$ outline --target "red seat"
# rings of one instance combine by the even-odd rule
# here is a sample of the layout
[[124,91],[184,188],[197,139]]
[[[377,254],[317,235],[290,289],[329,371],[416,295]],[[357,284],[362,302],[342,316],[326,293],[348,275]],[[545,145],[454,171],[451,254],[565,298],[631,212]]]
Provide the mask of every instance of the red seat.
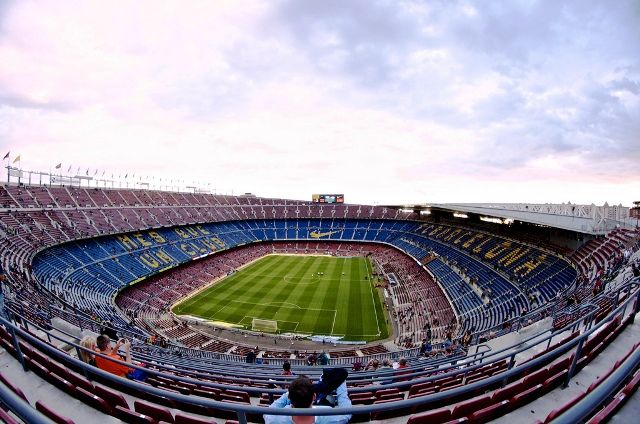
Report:
[[24,358],[25,364],[29,369],[33,371],[38,375],[43,378],[49,380],[49,371],[46,367],[26,356]]
[[434,410],[411,416],[406,424],[440,424],[449,421],[451,418],[451,411],[447,408],[441,408],[443,409]]
[[429,387],[431,388],[426,388],[421,391],[412,394],[408,396],[408,399],[425,396],[436,393],[435,387]]
[[451,416],[453,418],[459,418],[467,416],[476,411],[490,405],[490,396],[486,395],[481,397],[461,402],[455,405],[452,411]]
[[75,386],[67,380],[62,378],[55,374],[49,374],[51,383],[71,396],[78,397],[77,392]]
[[197,418],[189,416],[184,415],[177,413],[175,417],[175,424],[215,424],[216,422],[215,420],[209,419]]
[[64,379],[69,380],[68,376],[68,372],[67,368],[60,364],[54,361],[49,361],[49,364],[48,369],[50,373],[52,373],[56,374]]
[[573,359],[573,356],[565,358],[564,359],[556,363],[551,365],[548,367],[549,371],[549,375],[554,375],[559,372],[563,370],[568,370],[570,366]]
[[[206,415],[212,415],[217,418],[229,419],[232,420],[238,416],[235,412],[229,410],[225,410],[217,408],[209,408],[210,412]],[[247,405],[244,402],[240,403],[232,401],[227,401],[225,402],[231,406],[235,405]],[[248,417],[249,421],[251,419]]]
[[536,386],[534,385],[542,383],[549,377],[549,369],[544,368],[525,376],[523,382],[524,386],[529,387]]
[[36,409],[56,423],[59,424],[74,424],[74,421],[68,418],[64,417],[60,415],[52,409],[45,405],[41,401],[37,400],[35,405]]
[[115,406],[115,413],[118,418],[123,421],[130,424],[157,424],[157,421],[150,417],[128,409],[123,408],[120,406]]
[[170,423],[174,423],[174,418],[170,411],[166,408],[143,401],[135,400],[134,403],[134,410],[142,414],[150,416],[154,419],[158,421],[164,421]]
[[508,407],[511,411],[515,410],[528,403],[532,401],[539,396],[542,388],[542,383],[537,385],[517,394],[510,399]]
[[94,393],[98,396],[104,399],[110,405],[114,408],[117,406],[120,406],[125,409],[129,409],[129,405],[121,393],[112,390],[108,388],[96,385],[94,388]]
[[[410,408],[402,408],[398,409],[375,412],[371,414],[371,420],[383,420],[400,417],[401,416],[405,416],[411,413]],[[374,402],[374,405],[379,404],[392,403],[397,402],[397,399],[381,400],[379,399]]]
[[230,390],[225,390],[223,393],[228,395],[237,397],[241,398],[244,402],[250,403],[250,398],[249,393],[241,391],[236,390],[232,390],[228,389]]
[[36,362],[40,364],[46,368],[49,369],[50,362],[49,358],[40,352],[36,350],[35,349],[32,353],[31,359]]
[[569,409],[584,397],[586,393],[581,393],[574,397],[566,403],[560,407],[553,410],[549,413],[544,422],[545,424],[550,422],[556,418]]
[[361,393],[351,394],[350,397],[353,405],[369,405],[373,403],[376,399],[371,393],[367,393],[359,394]]
[[640,371],[637,371],[629,383],[624,387],[623,391],[627,396],[631,396],[637,389],[640,384]]
[[545,380],[542,384],[542,392],[545,394],[549,392],[555,388],[563,382],[566,377],[568,372],[567,370],[563,370],[556,374],[551,376]]
[[113,414],[112,413],[112,409],[106,401],[100,397],[83,389],[79,387],[76,388],[77,398],[86,404],[92,407],[97,410],[109,415]]
[[12,417],[8,412],[1,408],[0,409],[0,421],[7,424],[20,424],[17,420]]
[[384,401],[396,401],[403,400],[403,394],[401,393],[388,393],[378,397],[377,398],[375,402]]
[[379,399],[381,396],[389,394],[400,394],[400,393],[399,389],[395,388],[391,388],[393,389],[385,389],[376,391],[374,395],[375,395],[375,397]]
[[195,388],[197,389],[193,389],[193,395],[204,397],[216,400],[220,400],[220,390],[212,388],[203,389],[199,389]]
[[598,424],[603,423],[609,420],[620,408],[625,401],[626,397],[625,393],[618,393],[610,403],[606,405],[606,407],[601,410],[588,421],[587,420],[587,424]]
[[427,382],[423,383],[415,384],[411,386],[408,394],[410,396],[416,393],[418,393],[426,389],[429,389],[434,387],[434,383],[432,382]]
[[192,389],[185,387],[181,385],[175,384],[169,384],[168,387],[169,388],[174,390],[184,395],[189,395],[192,393]]
[[521,380],[519,382],[511,384],[495,391],[492,395],[491,400],[492,403],[496,403],[503,400],[507,400],[511,398],[517,394],[523,391],[525,387]]
[[0,381],[1,381],[12,391],[17,395],[27,402],[28,402],[28,400],[23,392],[20,388],[16,386],[10,381],[1,373],[0,374]]
[[488,422],[506,413],[509,401],[505,400],[495,404],[491,405],[481,409],[471,414],[469,418],[470,422],[476,424],[483,424]]
[[94,387],[92,383],[87,379],[85,377],[78,374],[72,371],[67,371],[67,378],[73,385],[77,387],[81,387],[86,390],[90,392],[94,392]]
[[32,356],[31,354],[33,351],[33,349],[23,341],[21,340],[17,342],[19,346],[22,354],[28,356]]
[[[147,401],[164,406],[170,408],[176,408],[176,405],[174,401],[164,396],[154,394],[149,392],[145,390],[140,390],[136,392],[136,396]],[[164,389],[165,391],[174,393],[179,394],[176,391],[168,389]]]

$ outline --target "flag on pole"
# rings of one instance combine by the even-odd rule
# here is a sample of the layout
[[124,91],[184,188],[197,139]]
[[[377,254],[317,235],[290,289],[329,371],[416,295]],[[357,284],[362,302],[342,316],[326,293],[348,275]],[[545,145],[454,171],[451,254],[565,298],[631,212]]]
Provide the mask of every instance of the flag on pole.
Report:
[[5,160],[9,158],[10,152],[10,151],[6,153],[6,154],[3,158],[3,160]]
[[89,168],[87,168],[86,173],[87,177],[89,174]]
[[18,155],[13,161],[13,163],[19,162],[21,159],[21,155]]
[[62,165],[60,164],[62,163],[60,163],[56,165],[55,168],[56,169],[60,169]]
[[98,171],[97,168],[94,173],[94,176],[97,175]]
[[79,166],[76,172],[76,174],[79,174],[80,170],[80,166]]
[[72,165],[69,165],[69,167],[67,173],[70,173],[71,169],[72,169]]
[[106,176],[105,175],[106,170],[103,170],[102,177]]

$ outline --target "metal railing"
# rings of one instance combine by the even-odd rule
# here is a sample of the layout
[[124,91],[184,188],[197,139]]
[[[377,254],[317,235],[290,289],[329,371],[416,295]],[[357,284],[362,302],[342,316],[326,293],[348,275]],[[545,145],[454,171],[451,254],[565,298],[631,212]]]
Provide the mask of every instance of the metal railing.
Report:
[[[10,333],[19,358],[24,365],[18,338],[22,339],[53,357],[81,369],[89,376],[95,376],[131,390],[141,391],[155,395],[163,396],[179,403],[197,405],[235,412],[240,423],[247,423],[247,415],[261,415],[267,412],[271,415],[290,415],[317,416],[373,413],[401,409],[409,411],[414,407],[466,395],[474,391],[499,384],[504,385],[510,378],[518,376],[524,371],[542,366],[575,348],[578,357],[582,345],[592,334],[621,314],[629,313],[635,315],[640,308],[640,278],[622,287],[620,291],[635,289],[633,296],[629,296],[606,317],[578,337],[545,354],[496,375],[460,387],[421,397],[383,404],[342,408],[309,408],[283,409],[273,408],[267,409],[257,406],[232,404],[200,397],[178,394],[134,381],[115,376],[100,369],[92,367],[77,359],[63,353],[0,316],[0,323],[4,324]],[[402,387],[428,381],[432,381],[452,375],[465,374],[486,363],[488,358],[497,361],[507,358],[515,359],[517,354],[534,346],[530,345],[502,354],[498,352],[480,359],[479,364],[459,370],[460,363],[449,368],[456,371],[426,378],[388,384],[383,388]],[[164,373],[155,370],[145,369],[150,375],[159,375],[179,381],[192,382],[196,380]],[[242,387],[243,391],[266,393],[282,393],[283,389],[273,389]],[[541,339],[535,345],[546,342],[559,334],[555,332]],[[29,422],[49,424],[49,421],[31,417]],[[351,394],[361,391],[370,391],[371,387],[350,389]],[[198,381],[198,384],[214,387],[218,384]],[[17,412],[22,405],[14,405],[12,411]],[[413,375],[399,376],[396,373],[395,378],[409,378]],[[627,312],[628,306],[635,302],[633,310]],[[228,389],[235,387],[227,385],[218,385]],[[132,368],[139,368],[134,365],[126,364]],[[0,386],[0,393],[6,388]],[[572,377],[570,368],[568,378]],[[592,318],[593,311],[587,318]],[[591,404],[593,409],[598,405]],[[600,402],[593,397],[588,398]],[[76,349],[83,349],[76,345]],[[582,317],[579,321],[586,319]]]
[[551,422],[554,424],[571,424],[583,422],[586,418],[590,417],[599,406],[606,402],[619,390],[620,386],[624,384],[625,380],[640,367],[640,349],[636,349],[632,354],[592,391],[588,393],[580,400],[558,417]]

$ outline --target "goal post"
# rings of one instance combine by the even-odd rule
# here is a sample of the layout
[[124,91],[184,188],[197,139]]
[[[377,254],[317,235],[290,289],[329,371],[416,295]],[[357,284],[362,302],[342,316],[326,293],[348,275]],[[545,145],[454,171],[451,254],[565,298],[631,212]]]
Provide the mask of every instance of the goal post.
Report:
[[276,333],[278,329],[277,321],[273,320],[270,320],[254,318],[252,320],[252,330],[255,331],[272,333]]

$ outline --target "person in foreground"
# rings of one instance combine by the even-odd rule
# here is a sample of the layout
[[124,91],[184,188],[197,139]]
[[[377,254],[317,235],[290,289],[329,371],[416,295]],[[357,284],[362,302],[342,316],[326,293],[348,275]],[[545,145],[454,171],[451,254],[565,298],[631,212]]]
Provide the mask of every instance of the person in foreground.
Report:
[[[318,389],[318,385],[314,385],[308,377],[301,376],[292,381],[288,391],[270,405],[270,408],[326,408],[330,406],[318,405],[313,405],[316,400],[316,392]],[[265,424],[282,424],[286,423],[305,424],[311,423],[324,424],[338,424],[347,423],[352,415],[301,416],[290,416],[264,415]],[[340,385],[336,388],[337,407],[341,408],[348,407],[352,405],[347,392],[346,382],[342,381]]]
[[[130,343],[128,340],[122,339],[113,345],[108,335],[101,335],[97,337],[96,344],[99,352],[111,358],[120,361],[124,360],[118,355],[119,347],[124,346],[125,354],[124,362],[128,363],[132,363],[130,351]],[[130,372],[133,370],[125,365],[124,365],[96,355],[95,362],[97,367],[103,370],[122,377],[127,377]]]

